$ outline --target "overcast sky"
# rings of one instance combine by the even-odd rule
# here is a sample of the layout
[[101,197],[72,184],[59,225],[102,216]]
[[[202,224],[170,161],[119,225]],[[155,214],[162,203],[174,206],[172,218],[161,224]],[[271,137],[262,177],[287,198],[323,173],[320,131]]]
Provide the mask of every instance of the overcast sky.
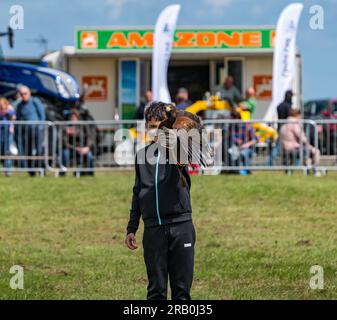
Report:
[[[75,26],[153,25],[162,8],[169,4],[180,3],[182,7],[177,26],[190,25],[275,25],[282,9],[293,1],[279,0],[182,0],[178,1],[160,0],[23,0],[0,0],[0,32],[5,29],[11,16],[9,12],[11,6],[17,4],[22,5],[24,9],[24,30],[15,31],[15,46],[13,50],[9,49],[4,38],[0,39],[5,55],[18,57],[33,56],[38,56],[43,52],[43,48],[30,40],[43,36],[49,40],[49,50],[59,49],[65,45],[74,45],[74,32]],[[305,99],[331,97],[337,98],[337,0],[305,0],[298,35],[298,46],[301,52],[303,61],[303,83]],[[321,5],[324,10],[324,30],[311,30],[309,23],[311,15],[309,11],[311,6],[317,4]]]

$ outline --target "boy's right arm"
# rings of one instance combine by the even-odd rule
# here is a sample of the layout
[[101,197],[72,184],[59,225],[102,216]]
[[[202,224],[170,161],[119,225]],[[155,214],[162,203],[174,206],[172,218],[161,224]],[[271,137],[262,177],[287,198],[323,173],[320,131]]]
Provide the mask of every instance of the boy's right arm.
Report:
[[131,203],[130,218],[127,227],[127,234],[125,242],[127,246],[131,249],[136,249],[137,247],[135,244],[135,234],[138,229],[139,223],[140,218],[141,214],[139,206],[139,200],[140,184],[139,169],[137,164],[137,160],[136,158],[135,171],[135,183],[133,188],[132,205]]

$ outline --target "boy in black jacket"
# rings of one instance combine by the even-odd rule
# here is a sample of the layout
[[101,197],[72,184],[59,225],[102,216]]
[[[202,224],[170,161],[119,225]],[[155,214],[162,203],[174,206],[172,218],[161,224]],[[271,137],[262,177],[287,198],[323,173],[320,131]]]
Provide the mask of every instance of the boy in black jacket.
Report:
[[[143,237],[144,257],[148,278],[147,299],[167,299],[167,282],[169,277],[172,299],[177,300],[191,300],[190,291],[193,277],[194,257],[195,231],[192,221],[192,212],[190,200],[190,188],[191,184],[187,166],[179,166],[175,163],[170,163],[168,154],[158,141],[158,137],[155,133],[153,142],[137,153],[135,169],[136,175],[129,221],[127,228],[126,245],[132,250],[137,249],[135,234],[138,228],[141,215],[144,222],[144,232]],[[157,131],[160,124],[167,119],[174,106],[160,102],[153,102],[145,111],[146,126],[150,134]]]

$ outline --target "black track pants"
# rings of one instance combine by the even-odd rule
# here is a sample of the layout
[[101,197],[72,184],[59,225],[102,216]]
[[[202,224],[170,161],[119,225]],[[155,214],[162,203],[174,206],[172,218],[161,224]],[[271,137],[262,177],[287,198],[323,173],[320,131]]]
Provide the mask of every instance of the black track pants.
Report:
[[195,231],[192,220],[188,221],[158,226],[146,227],[144,230],[143,240],[144,252],[144,258],[147,270],[148,280],[147,299],[167,299],[167,282],[169,276],[172,298],[174,300],[191,300],[190,291],[193,278],[194,256]]

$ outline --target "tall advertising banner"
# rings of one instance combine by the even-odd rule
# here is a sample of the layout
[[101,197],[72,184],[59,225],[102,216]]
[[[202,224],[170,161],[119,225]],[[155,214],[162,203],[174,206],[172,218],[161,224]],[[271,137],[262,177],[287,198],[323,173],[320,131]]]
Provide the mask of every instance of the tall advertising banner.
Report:
[[154,33],[154,42],[152,54],[152,88],[154,101],[162,101],[168,103],[172,102],[167,85],[167,75],[168,67],[176,25],[180,9],[180,5],[169,5],[162,11],[157,20]]
[[303,7],[302,3],[292,3],[283,10],[278,20],[276,30],[273,63],[273,81],[272,102],[267,111],[264,118],[266,120],[275,120],[277,113],[277,107],[283,100],[286,91],[292,89],[296,70],[295,66],[296,50],[296,37],[298,24]]

